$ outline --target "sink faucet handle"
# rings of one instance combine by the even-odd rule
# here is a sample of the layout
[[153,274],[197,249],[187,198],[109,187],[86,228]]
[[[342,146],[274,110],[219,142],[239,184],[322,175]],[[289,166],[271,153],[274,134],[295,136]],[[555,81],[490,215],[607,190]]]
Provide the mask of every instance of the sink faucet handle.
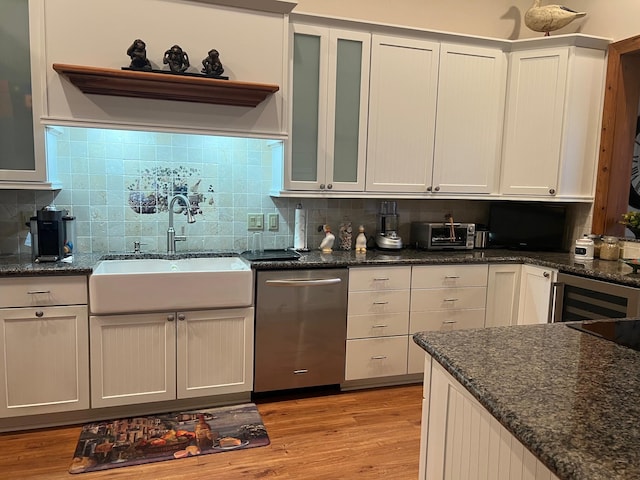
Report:
[[147,245],[146,243],[142,243],[139,241],[134,241],[134,253],[141,253],[141,245]]

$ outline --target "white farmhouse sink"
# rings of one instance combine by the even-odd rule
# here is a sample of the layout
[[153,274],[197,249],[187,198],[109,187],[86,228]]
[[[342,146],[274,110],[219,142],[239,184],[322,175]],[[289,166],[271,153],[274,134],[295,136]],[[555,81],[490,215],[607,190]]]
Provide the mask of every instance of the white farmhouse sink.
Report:
[[168,311],[250,306],[253,300],[253,275],[249,265],[243,259],[236,257],[200,257],[179,259],[141,259],[103,260],[97,265],[89,279],[89,291],[90,309],[93,314],[105,314],[153,311]]

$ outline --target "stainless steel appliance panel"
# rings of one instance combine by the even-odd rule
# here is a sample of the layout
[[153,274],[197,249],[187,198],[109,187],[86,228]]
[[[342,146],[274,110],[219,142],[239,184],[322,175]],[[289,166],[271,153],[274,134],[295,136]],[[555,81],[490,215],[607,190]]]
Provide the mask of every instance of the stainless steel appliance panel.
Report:
[[634,317],[640,315],[640,289],[568,274],[558,273],[557,281],[554,285],[556,300],[554,318],[556,322],[565,321],[576,321],[594,319]]
[[260,392],[343,383],[345,367],[348,273],[347,269],[309,269],[311,270],[257,271],[256,306],[254,392]]

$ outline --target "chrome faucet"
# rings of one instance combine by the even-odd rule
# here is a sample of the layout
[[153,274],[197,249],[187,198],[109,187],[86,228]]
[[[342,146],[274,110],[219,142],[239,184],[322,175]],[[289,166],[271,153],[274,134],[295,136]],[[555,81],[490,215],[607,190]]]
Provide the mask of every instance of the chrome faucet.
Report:
[[187,221],[189,223],[195,223],[195,219],[192,213],[189,199],[184,194],[178,194],[172,198],[169,204],[169,226],[167,232],[167,254],[176,254],[176,241],[186,241],[186,235],[175,235],[173,216],[174,212],[174,203],[179,200],[183,205],[183,211],[186,207]]

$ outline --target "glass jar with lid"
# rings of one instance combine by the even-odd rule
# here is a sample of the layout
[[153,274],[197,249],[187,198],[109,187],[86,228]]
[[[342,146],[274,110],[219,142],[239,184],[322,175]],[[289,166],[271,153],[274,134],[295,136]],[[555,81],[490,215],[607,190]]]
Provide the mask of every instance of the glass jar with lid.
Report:
[[620,250],[619,243],[617,237],[609,236],[605,236],[600,251],[600,258],[603,260],[619,260]]
[[602,236],[594,234],[591,234],[587,236],[594,242],[594,258],[599,258],[600,254],[601,247],[603,243]]

